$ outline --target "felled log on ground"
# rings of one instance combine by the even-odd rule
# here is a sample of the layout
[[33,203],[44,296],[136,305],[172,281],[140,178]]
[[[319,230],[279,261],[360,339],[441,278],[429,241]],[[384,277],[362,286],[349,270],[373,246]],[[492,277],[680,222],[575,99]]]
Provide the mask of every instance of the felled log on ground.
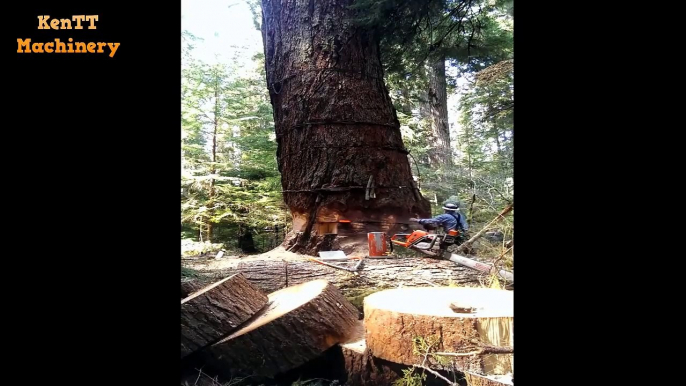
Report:
[[297,367],[315,358],[338,343],[348,341],[355,331],[358,321],[358,311],[342,294],[335,286],[324,280],[316,280],[289,287],[269,294],[269,305],[248,322],[239,330],[208,348],[210,357],[216,367],[222,367],[233,376],[252,376],[251,380],[269,378]]
[[204,287],[213,283],[209,282],[192,279],[182,279],[181,284],[181,299],[183,299],[191,295],[191,294],[200,290]]
[[494,375],[484,376],[467,372],[464,373],[464,378],[468,386],[513,386],[512,376],[504,376]]
[[[314,280],[323,279],[338,287],[346,296],[353,290],[357,291],[367,288],[385,288],[396,287],[401,284],[405,286],[426,286],[428,281],[438,285],[447,285],[452,282],[457,285],[465,285],[478,284],[480,273],[469,268],[460,266],[450,261],[433,259],[424,257],[403,257],[378,259],[366,258],[360,270],[356,273],[333,268],[311,261],[270,259],[248,260],[239,262],[235,268],[224,271],[224,275],[242,272],[249,281],[266,293],[270,293],[286,287]],[[348,263],[336,262],[336,264],[352,268],[358,261],[352,260]]]
[[[508,348],[513,346],[513,291],[483,288],[425,287],[392,289],[375,293],[366,297],[364,301],[364,317],[366,333],[366,343],[373,355],[389,361],[410,365],[423,363],[425,351],[433,354],[428,356],[426,365],[435,369],[450,370],[450,360],[455,362],[457,369],[484,375],[501,375],[513,373],[512,353],[492,354],[488,352],[509,352]],[[469,310],[463,314],[452,310]],[[420,353],[413,352],[415,343]],[[435,353],[448,353],[453,355],[435,355]]]
[[181,301],[181,359],[186,356],[224,337],[267,305],[268,297],[248,281],[241,273],[231,276],[191,294]]

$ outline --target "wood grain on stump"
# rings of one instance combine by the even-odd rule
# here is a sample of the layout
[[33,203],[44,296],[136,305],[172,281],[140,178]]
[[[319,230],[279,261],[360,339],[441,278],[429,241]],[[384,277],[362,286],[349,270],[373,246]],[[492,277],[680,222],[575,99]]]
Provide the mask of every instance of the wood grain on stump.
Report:
[[[364,301],[364,320],[366,332],[366,343],[374,356],[390,361],[409,365],[422,363],[424,356],[414,352],[415,338],[422,338],[426,344],[431,345],[428,352],[443,352],[458,353],[473,352],[482,346],[513,347],[513,291],[483,288],[428,287],[422,288],[406,288],[385,290],[367,296]],[[453,360],[458,370],[469,371],[479,374],[496,374],[500,375],[513,373],[512,354],[482,354],[456,357],[443,356],[438,358],[430,355],[426,365],[438,369],[449,369],[445,362]],[[460,308],[469,308],[474,310],[468,313],[459,313],[451,310],[451,304]]]
[[191,294],[181,301],[181,359],[186,356],[228,335],[242,323],[249,319],[260,310],[267,305],[268,297],[248,281],[241,273],[231,276]]
[[214,362],[229,370],[233,376],[250,376],[272,378],[276,375],[297,367],[315,358],[338,343],[347,341],[354,335],[358,320],[358,311],[342,294],[335,286],[324,280],[316,280],[286,288],[269,294],[269,306],[248,322],[238,331],[211,346],[210,353]]

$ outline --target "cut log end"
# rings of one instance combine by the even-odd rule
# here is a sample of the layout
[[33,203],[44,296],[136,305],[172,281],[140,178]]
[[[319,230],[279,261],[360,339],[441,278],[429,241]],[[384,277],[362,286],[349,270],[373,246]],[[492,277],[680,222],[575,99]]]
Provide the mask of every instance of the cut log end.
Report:
[[355,334],[358,322],[358,311],[340,292],[336,287],[324,280],[316,280],[285,288],[269,295],[269,305],[253,317],[239,330],[213,345],[210,350],[214,360],[221,363],[236,376],[254,376],[270,378],[308,362],[338,343],[348,341]]
[[[423,352],[467,353],[480,352],[474,355],[444,356],[431,355],[429,366],[436,369],[450,368],[442,362],[454,361],[458,369],[483,374],[506,374],[512,372],[512,354],[486,354],[479,351],[485,346],[513,346],[512,326],[513,320],[513,291],[482,288],[425,287],[394,289],[378,292],[365,298],[364,304],[366,343],[374,355],[389,361],[410,365],[422,363]],[[417,348],[422,354],[416,354]]]
[[513,386],[513,377],[509,375],[496,375],[484,376],[467,372],[464,373],[464,378],[468,386]]
[[181,358],[182,358],[215,342],[230,333],[242,323],[248,320],[257,312],[267,305],[268,297],[248,281],[241,273],[229,277],[195,292],[181,300]]

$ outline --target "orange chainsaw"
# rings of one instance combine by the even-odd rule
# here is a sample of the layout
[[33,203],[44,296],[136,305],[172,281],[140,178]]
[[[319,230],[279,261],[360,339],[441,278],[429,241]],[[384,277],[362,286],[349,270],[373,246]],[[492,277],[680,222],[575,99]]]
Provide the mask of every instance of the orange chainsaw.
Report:
[[392,252],[395,246],[401,247],[417,251],[429,256],[436,257],[442,257],[446,251],[448,246],[455,244],[456,239],[460,232],[456,230],[450,230],[448,234],[442,235],[431,233],[426,230],[415,230],[411,233],[401,233],[393,235],[390,239],[390,252]]

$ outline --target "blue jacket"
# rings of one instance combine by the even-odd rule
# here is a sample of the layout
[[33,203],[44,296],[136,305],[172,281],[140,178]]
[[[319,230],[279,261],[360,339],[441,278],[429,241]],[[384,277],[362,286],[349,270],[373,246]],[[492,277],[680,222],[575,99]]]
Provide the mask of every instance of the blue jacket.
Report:
[[[454,212],[455,216],[448,213],[441,214],[433,218],[427,219],[422,219],[418,220],[419,224],[423,225],[427,224],[437,226],[442,226],[445,233],[452,229],[460,229],[463,231],[468,231],[468,226],[464,218],[464,216],[457,212]],[[455,219],[457,216],[458,220]]]

